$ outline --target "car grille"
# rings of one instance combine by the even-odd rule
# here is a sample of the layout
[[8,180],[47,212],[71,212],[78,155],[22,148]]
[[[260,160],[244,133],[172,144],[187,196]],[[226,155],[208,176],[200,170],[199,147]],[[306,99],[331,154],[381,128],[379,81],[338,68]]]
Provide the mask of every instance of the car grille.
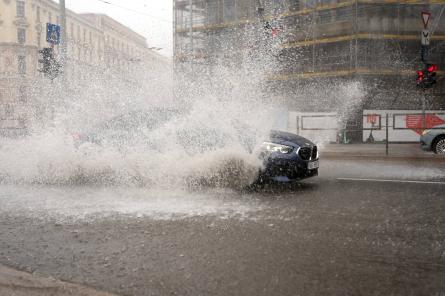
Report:
[[317,157],[317,153],[318,149],[317,146],[312,146],[314,147],[301,147],[298,152],[298,155],[304,160],[316,159]]
[[312,151],[312,159],[316,159],[317,158],[318,150],[317,146],[313,146]]
[[309,160],[311,156],[311,148],[309,147],[301,147],[298,152],[299,156],[304,160]]

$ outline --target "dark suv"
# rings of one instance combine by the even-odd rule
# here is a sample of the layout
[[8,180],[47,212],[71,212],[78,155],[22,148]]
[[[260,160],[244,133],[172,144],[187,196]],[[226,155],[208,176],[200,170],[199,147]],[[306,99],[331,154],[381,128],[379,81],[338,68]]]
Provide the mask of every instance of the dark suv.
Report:
[[304,179],[318,175],[319,161],[319,154],[317,146],[306,138],[291,133],[272,130],[269,139],[261,145],[259,156],[264,160],[264,167],[261,171],[260,180],[270,180],[282,182],[286,182]]

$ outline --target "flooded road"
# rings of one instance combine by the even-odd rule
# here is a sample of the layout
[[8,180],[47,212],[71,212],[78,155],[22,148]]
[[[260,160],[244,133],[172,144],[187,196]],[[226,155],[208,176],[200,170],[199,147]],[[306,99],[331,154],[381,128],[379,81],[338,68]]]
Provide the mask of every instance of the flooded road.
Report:
[[[270,186],[254,192],[223,189],[208,189],[197,192],[177,190],[165,191],[146,188],[124,188],[25,186],[2,186],[0,196],[0,263],[14,268],[89,286],[121,295],[442,295],[445,291],[445,221],[444,178],[440,165],[432,163],[412,165],[389,162],[364,166],[360,161],[324,161],[321,176],[294,186]],[[362,168],[354,173],[353,167]]]

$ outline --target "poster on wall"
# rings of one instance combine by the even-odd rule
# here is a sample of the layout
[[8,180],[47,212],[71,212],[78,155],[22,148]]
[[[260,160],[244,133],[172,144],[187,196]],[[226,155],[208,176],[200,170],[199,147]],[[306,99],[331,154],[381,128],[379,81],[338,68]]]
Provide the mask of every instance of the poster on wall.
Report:
[[437,110],[427,110],[424,118],[421,110],[363,110],[363,141],[366,142],[371,138],[377,142],[382,142],[386,140],[386,116],[388,113],[388,134],[389,142],[418,142],[421,134],[426,129],[434,129],[445,128],[445,111]]

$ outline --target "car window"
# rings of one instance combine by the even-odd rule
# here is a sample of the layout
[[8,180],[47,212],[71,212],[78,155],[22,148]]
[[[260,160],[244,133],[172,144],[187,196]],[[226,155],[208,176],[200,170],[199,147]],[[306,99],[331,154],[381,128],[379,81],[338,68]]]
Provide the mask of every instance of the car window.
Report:
[[163,124],[174,117],[178,113],[174,110],[166,109],[153,109],[155,110],[143,111],[136,111],[121,115],[99,124],[93,129],[95,132],[120,131],[132,132],[139,129],[146,129],[144,128],[152,129]]

